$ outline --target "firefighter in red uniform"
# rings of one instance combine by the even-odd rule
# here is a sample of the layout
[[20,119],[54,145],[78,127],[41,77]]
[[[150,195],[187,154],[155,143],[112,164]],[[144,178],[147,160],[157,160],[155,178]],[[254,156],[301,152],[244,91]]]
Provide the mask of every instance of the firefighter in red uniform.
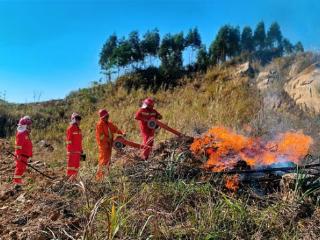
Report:
[[14,176],[13,178],[13,182],[18,185],[22,184],[22,177],[27,168],[27,165],[28,161],[32,156],[32,143],[30,138],[31,126],[32,122],[30,118],[31,117],[25,116],[19,120],[16,136],[15,144],[16,164]]
[[148,123],[149,120],[154,119],[162,119],[162,118],[161,114],[156,111],[153,107],[154,107],[154,102],[152,98],[146,98],[143,102],[142,106],[137,112],[135,116],[135,119],[139,121],[140,130],[143,144],[150,147],[143,148],[141,152],[141,155],[142,159],[147,160],[149,156],[153,146],[154,140],[155,129],[149,128]]
[[77,176],[79,170],[80,164],[80,159],[82,152],[83,154],[82,145],[82,135],[80,127],[81,116],[77,113],[73,113],[71,117],[71,121],[66,133],[67,155],[67,176],[71,178],[69,179],[74,181]]

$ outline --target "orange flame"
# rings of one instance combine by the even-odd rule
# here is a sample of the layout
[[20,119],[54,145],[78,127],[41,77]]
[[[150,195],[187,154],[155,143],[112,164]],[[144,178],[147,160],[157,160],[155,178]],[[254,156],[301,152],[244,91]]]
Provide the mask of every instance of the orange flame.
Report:
[[225,183],[226,188],[228,188],[230,190],[234,191],[234,192],[238,190],[239,186],[239,176],[237,175],[233,175],[235,176],[230,176],[226,177],[226,185]]
[[265,166],[281,162],[293,162],[298,164],[309,151],[310,145],[314,142],[311,137],[298,132],[288,132],[279,134],[273,141],[264,141],[259,138],[248,137],[236,133],[224,127],[214,127],[207,132],[202,138],[195,139],[190,148],[194,154],[204,154],[208,156],[208,160],[203,167],[209,168],[213,171],[217,172],[226,170],[234,167],[239,160],[244,160],[250,167]]

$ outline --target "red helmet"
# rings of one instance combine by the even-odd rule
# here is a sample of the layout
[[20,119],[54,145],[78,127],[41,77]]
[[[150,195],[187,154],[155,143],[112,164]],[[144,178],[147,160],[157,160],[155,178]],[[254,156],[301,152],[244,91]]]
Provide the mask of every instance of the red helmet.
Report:
[[21,125],[31,125],[32,123],[32,121],[30,117],[29,116],[25,116],[20,119],[18,124]]
[[100,109],[99,111],[99,115],[101,119],[107,117],[105,116],[109,116],[109,114],[107,110],[105,109]]
[[154,100],[151,98],[150,97],[146,98],[143,102],[145,104],[150,107],[153,107],[154,105]]
[[74,112],[73,114],[72,112],[71,119],[72,120],[76,118],[80,118],[81,120],[81,116],[77,113]]

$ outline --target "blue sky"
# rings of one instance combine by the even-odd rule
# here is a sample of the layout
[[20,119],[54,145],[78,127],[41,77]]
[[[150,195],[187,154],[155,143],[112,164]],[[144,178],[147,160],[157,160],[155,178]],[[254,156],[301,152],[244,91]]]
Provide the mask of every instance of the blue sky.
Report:
[[280,24],[283,34],[293,42],[301,40],[307,50],[320,50],[320,1],[314,0],[266,0],[262,1],[246,0],[212,1],[180,0],[162,0],[154,1],[138,0],[114,1],[58,0],[54,1],[0,0],[0,94],[6,91],[6,100],[13,102],[30,102],[36,99],[44,100],[62,98],[66,96],[70,91],[89,86],[92,81],[96,81],[102,77],[98,63],[99,53],[104,42],[109,35],[115,32],[119,36],[127,35],[131,30],[138,30],[141,35],[148,29],[158,28],[161,35],[168,33],[185,32],[192,27],[198,26],[203,42],[208,46],[214,38],[219,28],[225,24],[239,25],[242,29],[246,24],[254,28],[260,20],[264,20],[267,26],[275,20]]

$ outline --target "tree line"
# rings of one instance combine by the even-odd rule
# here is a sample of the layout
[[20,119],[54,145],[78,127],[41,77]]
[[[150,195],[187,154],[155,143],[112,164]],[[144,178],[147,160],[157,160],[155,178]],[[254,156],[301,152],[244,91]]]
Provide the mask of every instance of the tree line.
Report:
[[[242,30],[237,26],[225,25],[220,28],[215,38],[208,48],[202,43],[200,34],[197,28],[191,28],[185,36],[183,32],[172,34],[165,34],[161,39],[158,29],[147,31],[141,38],[138,31],[133,31],[126,37],[119,38],[116,34],[112,34],[106,41],[101,50],[99,63],[104,73],[111,79],[112,74],[123,72],[138,72],[148,78],[157,78],[157,84],[172,84],[174,80],[181,76],[184,72],[197,71],[204,71],[210,66],[221,63],[239,56],[246,60],[250,60],[254,59],[266,63],[270,61],[274,58],[305,51],[301,42],[293,44],[287,38],[283,37],[279,24],[276,22],[272,23],[267,30],[263,21],[259,22],[254,30],[249,26],[245,26]],[[185,52],[189,53],[188,59],[182,58]]]

